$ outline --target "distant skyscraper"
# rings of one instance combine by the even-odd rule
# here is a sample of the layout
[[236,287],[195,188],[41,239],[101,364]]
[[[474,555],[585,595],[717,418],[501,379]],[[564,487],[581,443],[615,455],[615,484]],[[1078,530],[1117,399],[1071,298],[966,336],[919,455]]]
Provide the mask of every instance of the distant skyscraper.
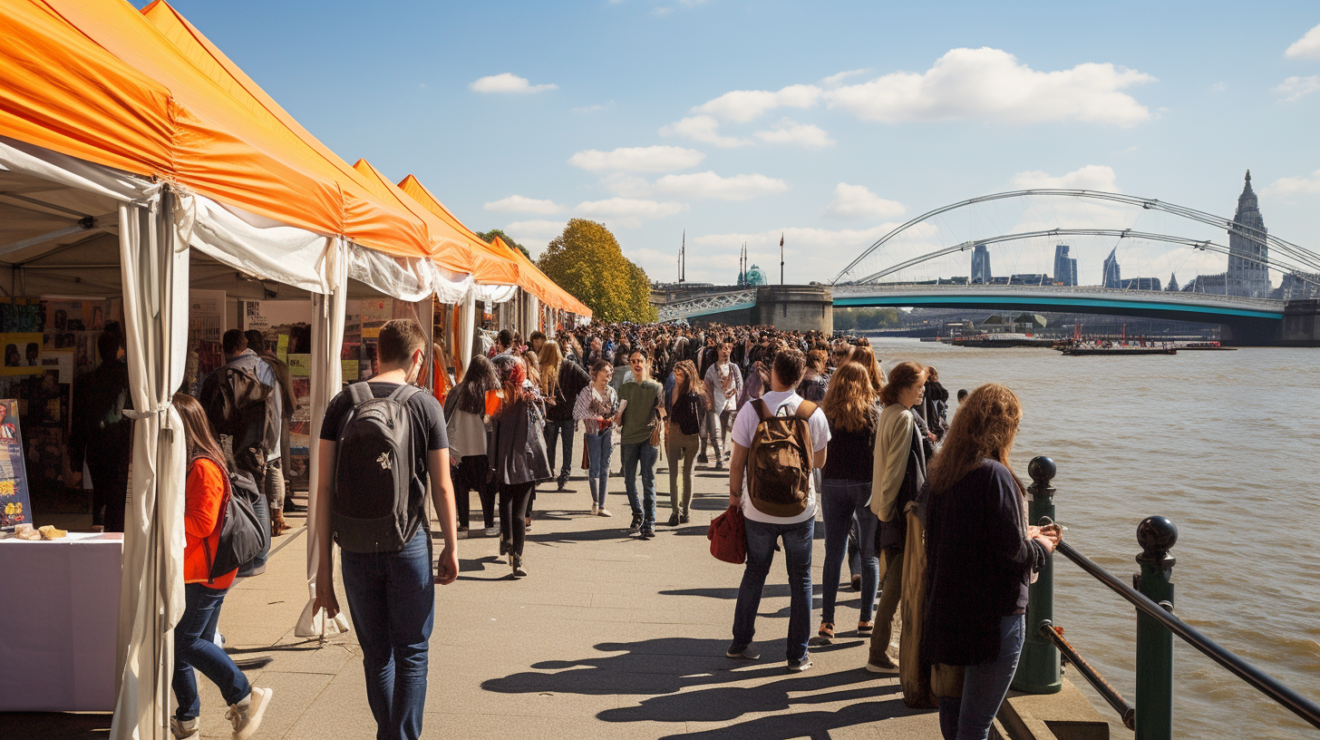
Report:
[[1102,286],[1108,288],[1123,288],[1119,263],[1116,258],[1116,246],[1104,261],[1103,266],[1103,275]]
[[1054,282],[1066,286],[1078,286],[1077,275],[1077,259],[1069,257],[1070,245],[1056,245],[1054,264]]
[[1176,273],[1172,273],[1167,286],[1166,289],[1167,292],[1179,292],[1180,288],[1179,284],[1176,278]]
[[1258,206],[1258,199],[1252,188],[1249,169],[1245,177],[1244,189],[1240,195],[1233,223],[1229,233],[1228,294],[1255,297],[1268,297],[1271,291],[1268,269],[1264,263],[1268,256],[1268,248],[1265,241],[1267,231]]
[[991,284],[992,278],[990,258],[986,245],[976,245],[973,250],[971,269],[971,283]]

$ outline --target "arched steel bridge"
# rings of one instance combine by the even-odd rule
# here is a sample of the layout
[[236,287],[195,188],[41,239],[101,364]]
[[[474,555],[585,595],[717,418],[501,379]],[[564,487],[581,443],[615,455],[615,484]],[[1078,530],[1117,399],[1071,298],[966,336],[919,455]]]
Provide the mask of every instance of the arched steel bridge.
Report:
[[[939,249],[853,278],[858,266],[900,234],[940,214],[981,203],[1036,196],[1088,199],[1167,213],[1259,241],[1268,247],[1268,258],[1238,253],[1234,254],[1315,285],[1320,281],[1320,254],[1266,232],[1234,223],[1231,219],[1154,199],[1100,191],[1073,189],[1030,189],[992,194],[955,203],[927,212],[890,231],[852,260],[831,282],[835,306],[914,306],[1024,310],[1130,315],[1229,324],[1258,330],[1283,320],[1284,300],[1241,297],[1200,292],[1166,292],[1082,286],[994,285],[933,283],[881,283],[884,278],[924,262],[979,246],[1037,238],[1073,236],[1097,236],[1162,242],[1228,255],[1230,248],[1216,241],[1129,229],[1059,228],[990,236]],[[720,314],[756,305],[756,292],[744,289],[696,297],[660,307],[661,321]]]

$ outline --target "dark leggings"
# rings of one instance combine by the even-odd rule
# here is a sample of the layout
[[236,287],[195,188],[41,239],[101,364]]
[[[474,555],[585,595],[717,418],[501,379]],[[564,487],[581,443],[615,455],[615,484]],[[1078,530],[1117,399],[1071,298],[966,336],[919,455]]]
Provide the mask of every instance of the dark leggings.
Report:
[[519,484],[498,484],[500,515],[501,538],[510,544],[510,553],[521,558],[523,552],[526,532],[525,518],[528,503],[535,484],[530,482]]
[[455,493],[458,523],[462,527],[470,527],[470,492],[474,489],[478,494],[482,510],[484,523],[487,528],[494,526],[494,513],[495,499],[493,483],[488,482],[489,470],[488,456],[484,455],[462,457],[453,479]]

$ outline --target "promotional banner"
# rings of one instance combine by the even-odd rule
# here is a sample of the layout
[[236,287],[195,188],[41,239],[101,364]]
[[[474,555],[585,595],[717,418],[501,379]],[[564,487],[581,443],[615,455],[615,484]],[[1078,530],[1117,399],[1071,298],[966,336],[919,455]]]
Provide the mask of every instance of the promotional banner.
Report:
[[11,529],[16,525],[33,522],[20,427],[17,400],[0,400],[0,528]]

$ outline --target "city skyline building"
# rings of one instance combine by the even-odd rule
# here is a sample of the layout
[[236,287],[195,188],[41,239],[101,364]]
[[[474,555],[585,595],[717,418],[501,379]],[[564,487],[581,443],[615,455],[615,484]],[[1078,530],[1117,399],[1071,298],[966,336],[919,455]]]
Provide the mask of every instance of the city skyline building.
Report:
[[974,248],[972,256],[971,271],[971,283],[990,284],[993,280],[990,262],[990,256],[985,245],[978,244]]
[[1056,245],[1054,263],[1054,282],[1059,285],[1078,286],[1077,259],[1070,257],[1070,245]]
[[1268,256],[1268,247],[1265,241],[1267,230],[1260,211],[1257,196],[1252,188],[1250,170],[1246,171],[1243,189],[1239,197],[1234,219],[1229,231],[1229,251],[1227,277],[1228,294],[1249,297],[1269,297],[1271,290],[1268,268],[1265,263]]
[[1109,255],[1104,261],[1102,269],[1102,286],[1106,288],[1122,288],[1121,269],[1116,257],[1116,245]]

